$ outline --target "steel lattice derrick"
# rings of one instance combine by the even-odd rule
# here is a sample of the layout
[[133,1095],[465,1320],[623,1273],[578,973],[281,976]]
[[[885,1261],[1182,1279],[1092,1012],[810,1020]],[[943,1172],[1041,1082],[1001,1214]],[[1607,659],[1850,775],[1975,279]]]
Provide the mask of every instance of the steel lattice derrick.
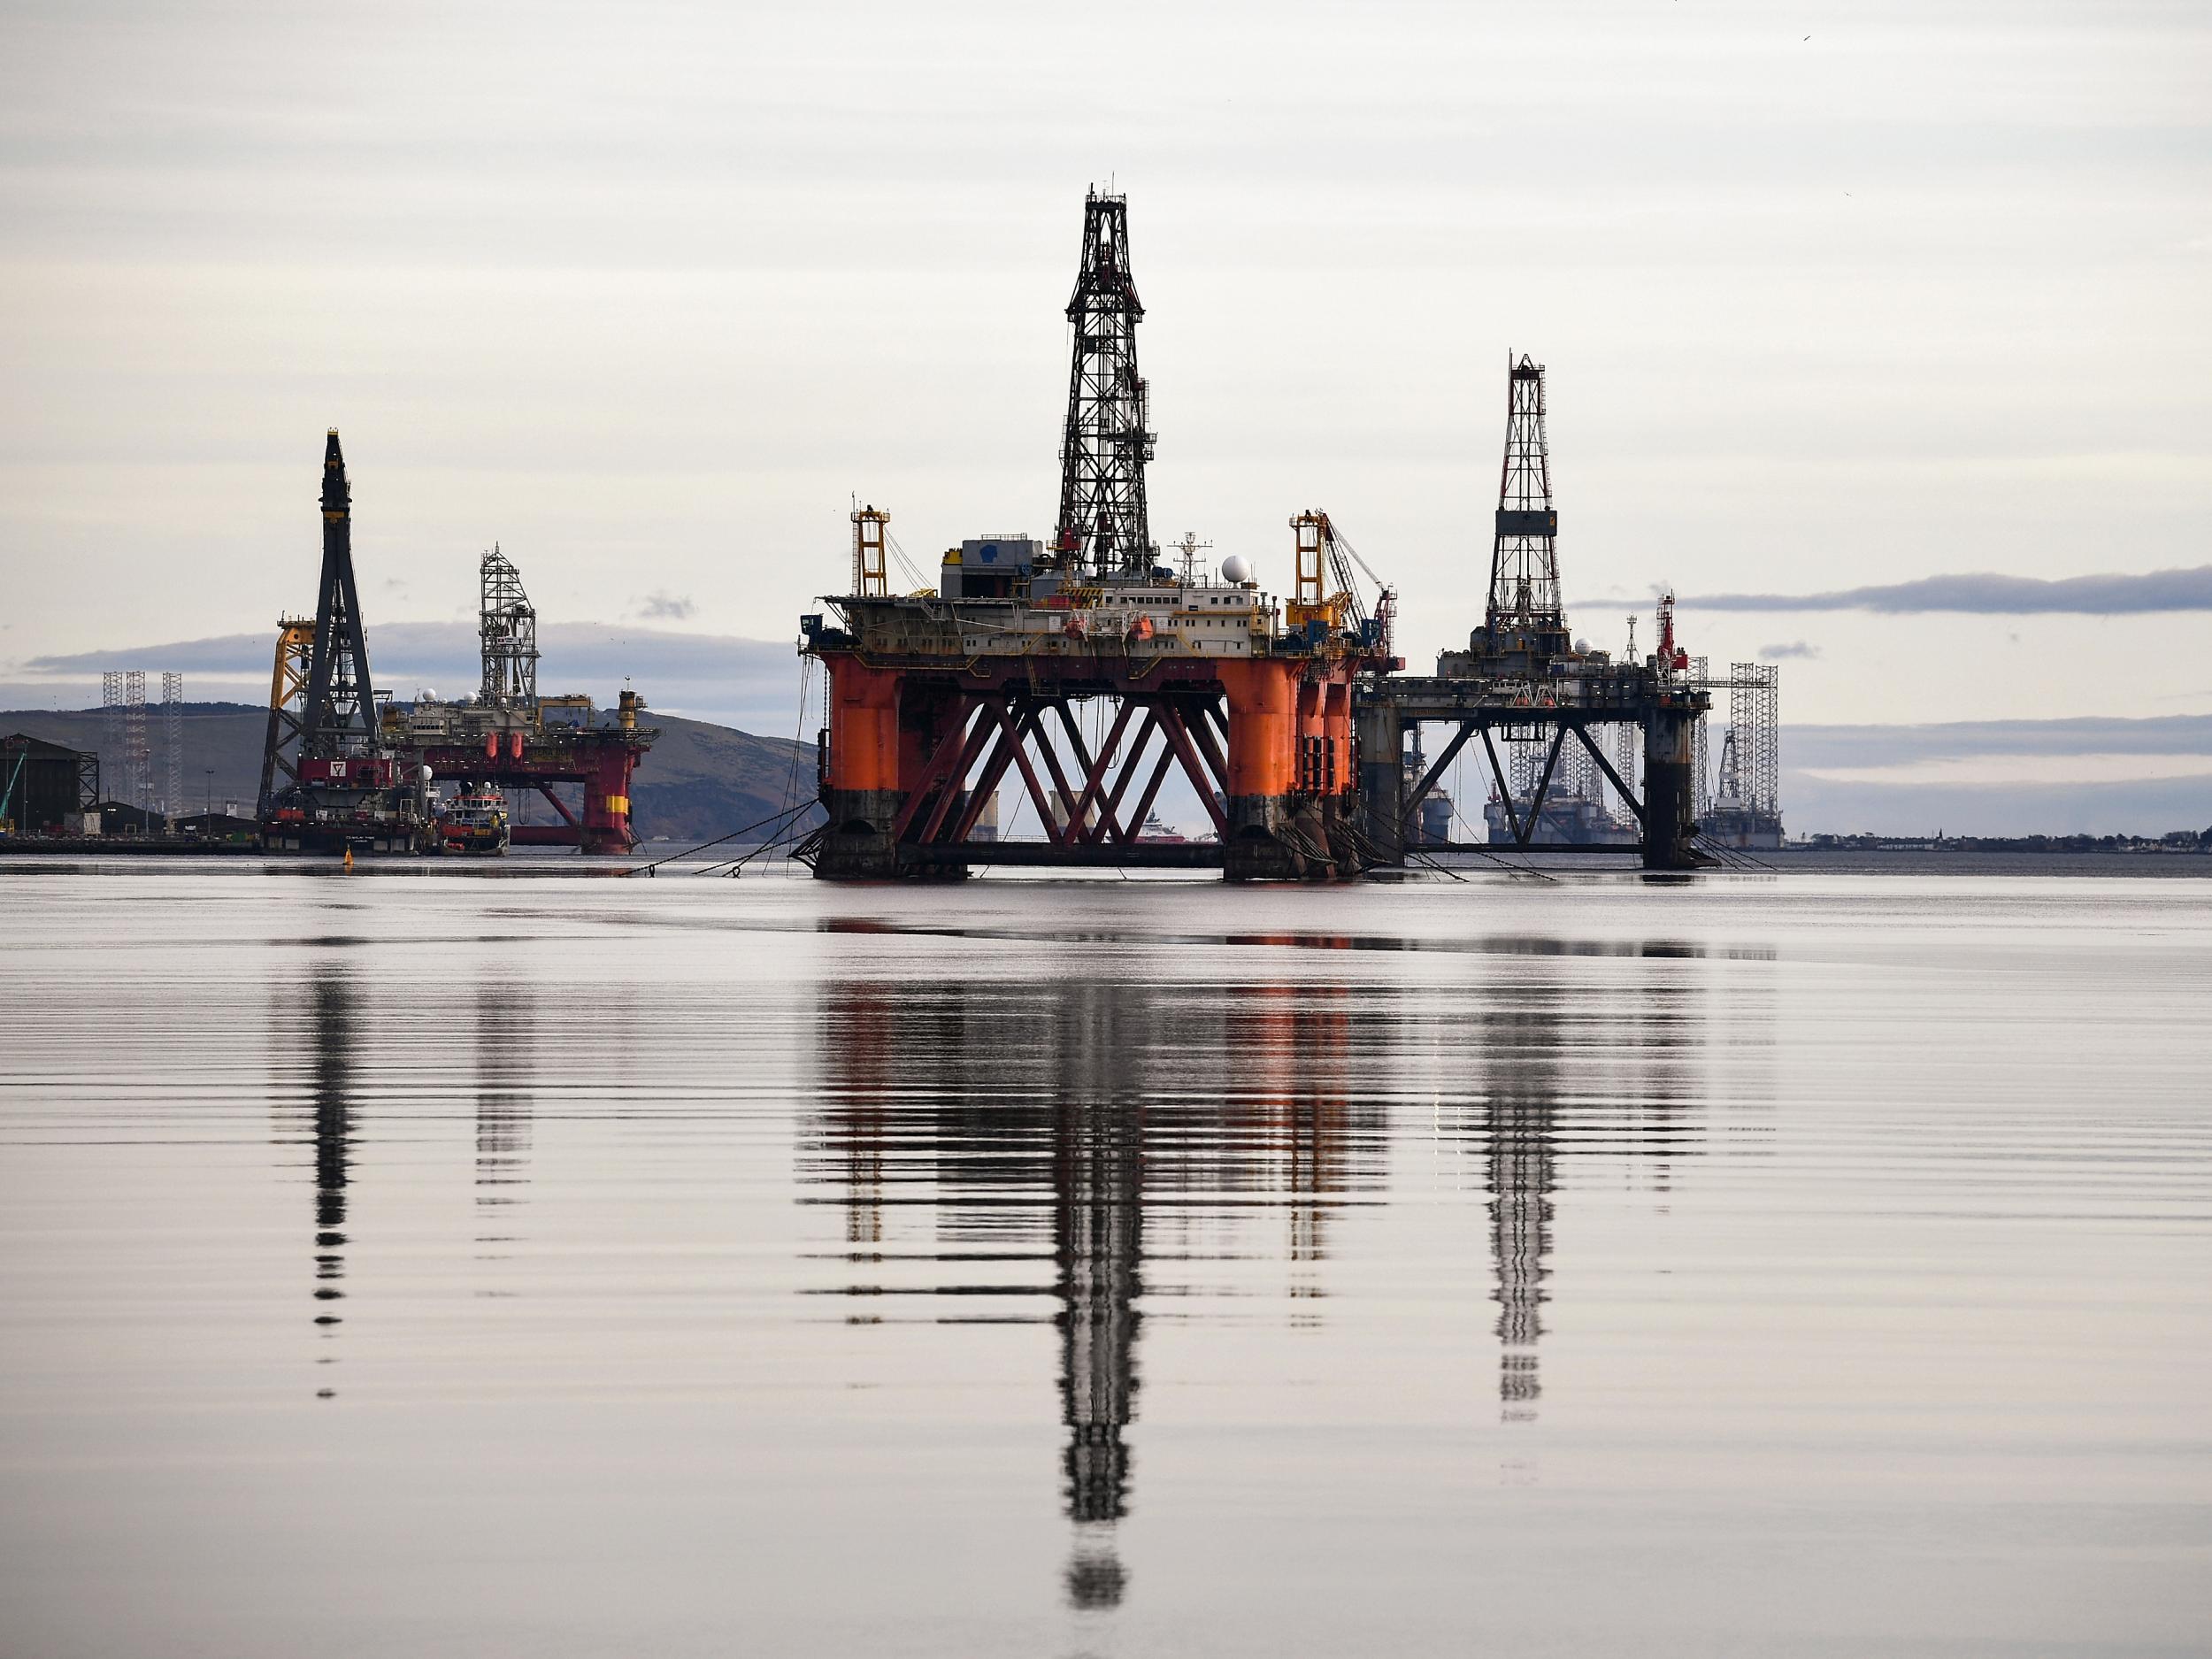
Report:
[[1063,475],[1056,549],[1093,575],[1142,573],[1156,557],[1148,530],[1144,468],[1154,454],[1147,385],[1138,370],[1134,329],[1144,315],[1128,262],[1126,198],[1092,191],[1087,194],[1083,251],[1075,288],[1065,312],[1072,327],[1072,363],[1062,454]]
[[1525,355],[1509,369],[1508,419],[1492,562],[1486,621],[1494,638],[1512,631],[1557,631],[1564,628],[1555,543],[1557,516],[1553,505],[1545,425],[1545,369]]
[[350,550],[349,490],[338,431],[327,431],[320,504],[323,521],[323,554],[310,668],[303,701],[302,757],[333,759],[373,742],[375,721],[372,678]]
[[536,712],[538,651],[535,641],[535,612],[527,597],[516,568],[497,545],[482,556],[480,569],[480,636],[481,643],[481,698],[488,706]]

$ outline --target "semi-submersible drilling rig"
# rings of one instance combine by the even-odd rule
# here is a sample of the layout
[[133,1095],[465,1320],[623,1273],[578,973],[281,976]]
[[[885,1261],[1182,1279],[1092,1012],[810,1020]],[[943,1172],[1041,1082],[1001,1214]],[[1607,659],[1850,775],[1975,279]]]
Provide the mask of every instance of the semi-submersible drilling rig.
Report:
[[[1561,603],[1544,415],[1544,370],[1524,357],[1509,368],[1509,426],[1485,621],[1426,678],[1402,677],[1389,639],[1395,600],[1320,511],[1294,517],[1294,584],[1286,603],[1261,591],[1241,556],[1222,559],[1217,580],[1197,570],[1188,537],[1177,569],[1149,534],[1144,472],[1156,448],[1134,333],[1144,314],[1131,270],[1125,197],[1088,193],[1079,273],[1066,312],[1074,334],[1056,526],[1048,542],[1009,534],[973,538],[946,552],[937,588],[894,595],[885,560],[888,516],[870,506],[853,512],[852,588],[802,619],[802,649],[827,667],[827,719],[819,737],[819,791],[827,822],[799,849],[820,878],[961,877],[974,864],[1220,866],[1230,879],[1341,877],[1456,845],[1420,836],[1420,803],[1477,736],[1512,810],[1498,743],[1540,745],[1532,810],[1513,812],[1514,840],[1529,846],[1562,755],[1571,740],[1589,756],[1638,824],[1636,851],[1647,869],[1694,868],[1693,743],[1707,700],[1666,624],[1654,654],[1634,664],[1573,643]],[[1213,824],[1214,840],[1166,844],[1141,833],[1167,776],[1179,770]],[[1018,775],[1044,833],[1041,841],[978,840],[974,833],[1010,773]],[[1643,788],[1632,791],[1592,733],[1628,725],[1640,732]],[[1408,766],[1425,724],[1453,729],[1426,770]],[[1378,591],[1371,609],[1362,595],[1356,565]]]
[[[630,816],[630,778],[658,733],[637,722],[642,701],[625,689],[616,710],[599,712],[584,695],[541,696],[537,690],[536,618],[514,566],[495,547],[481,558],[480,626],[483,680],[478,695],[451,703],[424,695],[404,710],[373,687],[350,546],[350,491],[338,431],[326,435],[321,497],[322,550],[316,614],[280,618],[258,804],[261,845],[274,852],[421,853],[439,850],[455,842],[438,804],[437,785],[458,785],[463,800],[480,801],[501,789],[534,788],[552,805],[557,823],[513,827],[516,843],[576,846],[586,853],[627,853],[635,843]],[[580,816],[554,791],[560,783],[582,784]]]

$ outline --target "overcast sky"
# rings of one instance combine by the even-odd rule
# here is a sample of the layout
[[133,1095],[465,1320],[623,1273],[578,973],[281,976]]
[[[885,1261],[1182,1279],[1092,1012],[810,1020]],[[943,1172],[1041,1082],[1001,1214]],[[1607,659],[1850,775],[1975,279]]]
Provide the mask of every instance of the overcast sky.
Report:
[[[1401,590],[1416,663],[1479,618],[1509,348],[1549,364],[1563,561],[1578,631],[1612,646],[1658,582],[1733,603],[1685,611],[1691,649],[1783,661],[1786,718],[1847,724],[2212,712],[2205,610],[1885,609],[1855,591],[1982,572],[2046,582],[2212,566],[2212,11],[2200,4],[1707,4],[1302,6],[659,6],[5,5],[0,44],[0,681],[37,659],[256,632],[312,598],[322,430],[343,429],[370,628],[465,615],[480,549],[500,539],[549,619],[785,640],[813,594],[842,583],[852,491],[892,511],[894,534],[922,561],[964,534],[1051,527],[1071,283],[1086,184],[1126,189],[1159,446],[1150,487],[1160,539],[1188,528],[1286,580],[1292,512],[1324,507]],[[1759,598],[1828,595],[1800,612]]]

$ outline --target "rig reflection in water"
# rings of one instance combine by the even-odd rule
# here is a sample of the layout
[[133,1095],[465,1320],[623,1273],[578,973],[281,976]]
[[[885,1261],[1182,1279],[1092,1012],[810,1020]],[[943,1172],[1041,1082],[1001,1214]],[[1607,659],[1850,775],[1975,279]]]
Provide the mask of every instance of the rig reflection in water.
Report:
[[[346,1228],[352,1137],[352,1064],[357,985],[345,967],[327,964],[317,972],[309,987],[312,1079],[311,1107],[315,1171],[314,1227],[316,1324],[329,1335],[343,1320],[334,1305],[344,1298]],[[320,1398],[334,1397],[334,1387],[326,1384],[317,1390]],[[335,1354],[319,1355],[319,1364],[335,1363]]]
[[[1630,989],[1595,995],[1538,974],[1494,991],[1457,1038],[1467,1047],[1471,1094],[1452,1127],[1460,1144],[1480,1148],[1487,1203],[1500,1366],[1501,1417],[1506,1424],[1532,1422],[1542,1391],[1538,1361],[1551,1269],[1560,1159],[1570,1152],[1623,1154],[1647,1165],[1653,1186],[1663,1194],[1671,1182],[1672,1162],[1697,1152],[1701,1135],[1693,1117],[1701,1071],[1714,1056],[1705,1023],[1712,1017],[1707,984],[1698,979],[1648,979]],[[1641,946],[1635,954],[1664,956],[1701,955],[1678,945]]]
[[[830,987],[823,1018],[825,1110],[818,1117],[810,1179],[841,1180],[855,1247],[880,1244],[887,1202],[930,1203],[940,1261],[1017,1258],[1050,1264],[1051,1317],[1059,1330],[1064,1506],[1076,1534],[1067,1573],[1067,1599],[1082,1609],[1118,1604],[1126,1580],[1113,1537],[1131,1502],[1132,1455],[1126,1431],[1137,1414],[1147,1250],[1165,1247],[1180,1263],[1227,1258],[1256,1217],[1286,1213],[1289,1259],[1316,1261],[1325,1254],[1325,1217],[1331,1209],[1381,1184],[1384,1105],[1357,1098],[1341,1073],[1356,993],[1337,985],[1233,989],[1110,980],[955,983],[922,987],[863,980]],[[997,1283],[943,1289],[1003,1295]],[[856,1247],[856,1264],[881,1259]]]
[[[803,1143],[802,1180],[838,1187],[853,1264],[879,1269],[850,1294],[887,1294],[885,1206],[925,1206],[936,1263],[1049,1263],[1050,1317],[1059,1327],[1064,1509],[1074,1530],[1066,1596],[1079,1609],[1117,1605],[1127,1584],[1114,1532],[1132,1506],[1131,1425],[1138,1416],[1148,1258],[1171,1260],[1179,1274],[1215,1263],[1277,1257],[1293,1265],[1292,1296],[1319,1298],[1331,1217],[1349,1203],[1382,1202],[1392,1107],[1436,1121],[1438,1134],[1484,1160],[1504,1420],[1533,1417],[1562,1141],[1653,1159],[1663,1188],[1669,1161],[1691,1148],[1692,1068],[1708,1060],[1704,985],[1694,976],[1601,978],[1498,960],[1525,954],[1509,939],[1446,945],[1469,957],[1469,980],[1423,987],[1351,974],[1228,985],[1113,979],[835,983],[824,990],[820,1109]],[[1008,1294],[1046,1294],[1040,1285],[936,1283],[935,1294],[995,1296],[997,1323]],[[1374,949],[1375,941],[1302,936],[1217,941],[1306,950]],[[1590,1102],[1613,1132],[1576,1142],[1562,1133],[1579,1102]],[[1591,954],[1642,956],[1696,954],[1666,945],[1594,946]],[[1590,1063],[1590,1026],[1617,1034]],[[1571,1077],[1562,1058],[1571,1043],[1586,1058]],[[1279,1217],[1282,1237],[1255,1239],[1267,1217]]]
[[[808,1201],[841,1207],[848,1296],[922,1294],[936,1324],[1051,1323],[1056,1333],[1061,1507],[1071,1531],[1064,1600],[1081,1611],[1119,1606],[1129,1586],[1118,1535],[1133,1500],[1146,1310],[1204,1323],[1207,1294],[1279,1263],[1293,1325],[1323,1321],[1333,1230],[1351,1206],[1409,1200],[1409,1171],[1390,1171],[1391,1141],[1426,1138],[1476,1176],[1437,1197],[1486,1218],[1499,1418],[1509,1426],[1536,1420],[1559,1196],[1574,1158],[1623,1160],[1663,1203],[1676,1160],[1698,1154],[1715,1064],[1770,1065],[1770,985],[1709,970],[1542,958],[1700,956],[1692,946],[1486,938],[1434,941],[1244,934],[1177,941],[1243,970],[1215,979],[1155,980],[1098,939],[1094,978],[902,979],[871,949],[864,977],[826,980],[817,994],[813,1109],[801,1119],[799,1177]],[[280,1134],[311,1136],[316,1322],[332,1339],[342,1321],[362,1103],[384,1097],[358,1053],[377,1020],[350,969],[323,966],[273,1010],[300,1068],[281,1089]],[[478,1261],[502,1262],[530,1178],[536,1023],[532,987],[506,980],[479,987],[473,1052],[449,1081],[472,1107]],[[1432,953],[1444,961],[1376,973],[1358,958],[1371,951]],[[617,1011],[620,1041],[645,1038],[651,1016],[633,1006]],[[1756,1077],[1729,1081],[1727,1097],[1759,1098]],[[830,931],[895,935],[900,931],[841,922]]]
[[[306,1056],[303,1111],[282,1105],[294,1096],[280,1070],[273,1080],[274,1098],[280,1102],[274,1133],[280,1142],[303,1137],[312,1145],[315,1325],[334,1339],[345,1317],[338,1305],[348,1297],[349,1204],[354,1180],[357,1102],[367,1094],[361,1051],[364,1033],[374,1026],[356,971],[334,961],[319,965],[300,994],[280,995],[272,1010],[273,1053]],[[475,1099],[474,1177],[481,1247],[506,1247],[516,1241],[506,1213],[527,1185],[533,1107],[534,990],[520,980],[503,979],[481,985],[477,993],[475,1049],[465,1061]],[[334,1366],[340,1356],[334,1350],[317,1355],[318,1366]],[[317,1397],[335,1398],[336,1387],[326,1376]],[[479,1260],[503,1260],[503,1250],[487,1248]]]

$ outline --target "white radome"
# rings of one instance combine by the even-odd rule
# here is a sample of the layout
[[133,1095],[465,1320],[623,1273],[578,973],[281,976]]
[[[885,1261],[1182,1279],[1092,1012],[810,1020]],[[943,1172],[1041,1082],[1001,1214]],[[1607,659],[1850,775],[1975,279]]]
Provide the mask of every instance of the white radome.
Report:
[[1220,568],[1224,581],[1240,585],[1252,580],[1252,568],[1249,561],[1240,555],[1233,554],[1225,558]]

